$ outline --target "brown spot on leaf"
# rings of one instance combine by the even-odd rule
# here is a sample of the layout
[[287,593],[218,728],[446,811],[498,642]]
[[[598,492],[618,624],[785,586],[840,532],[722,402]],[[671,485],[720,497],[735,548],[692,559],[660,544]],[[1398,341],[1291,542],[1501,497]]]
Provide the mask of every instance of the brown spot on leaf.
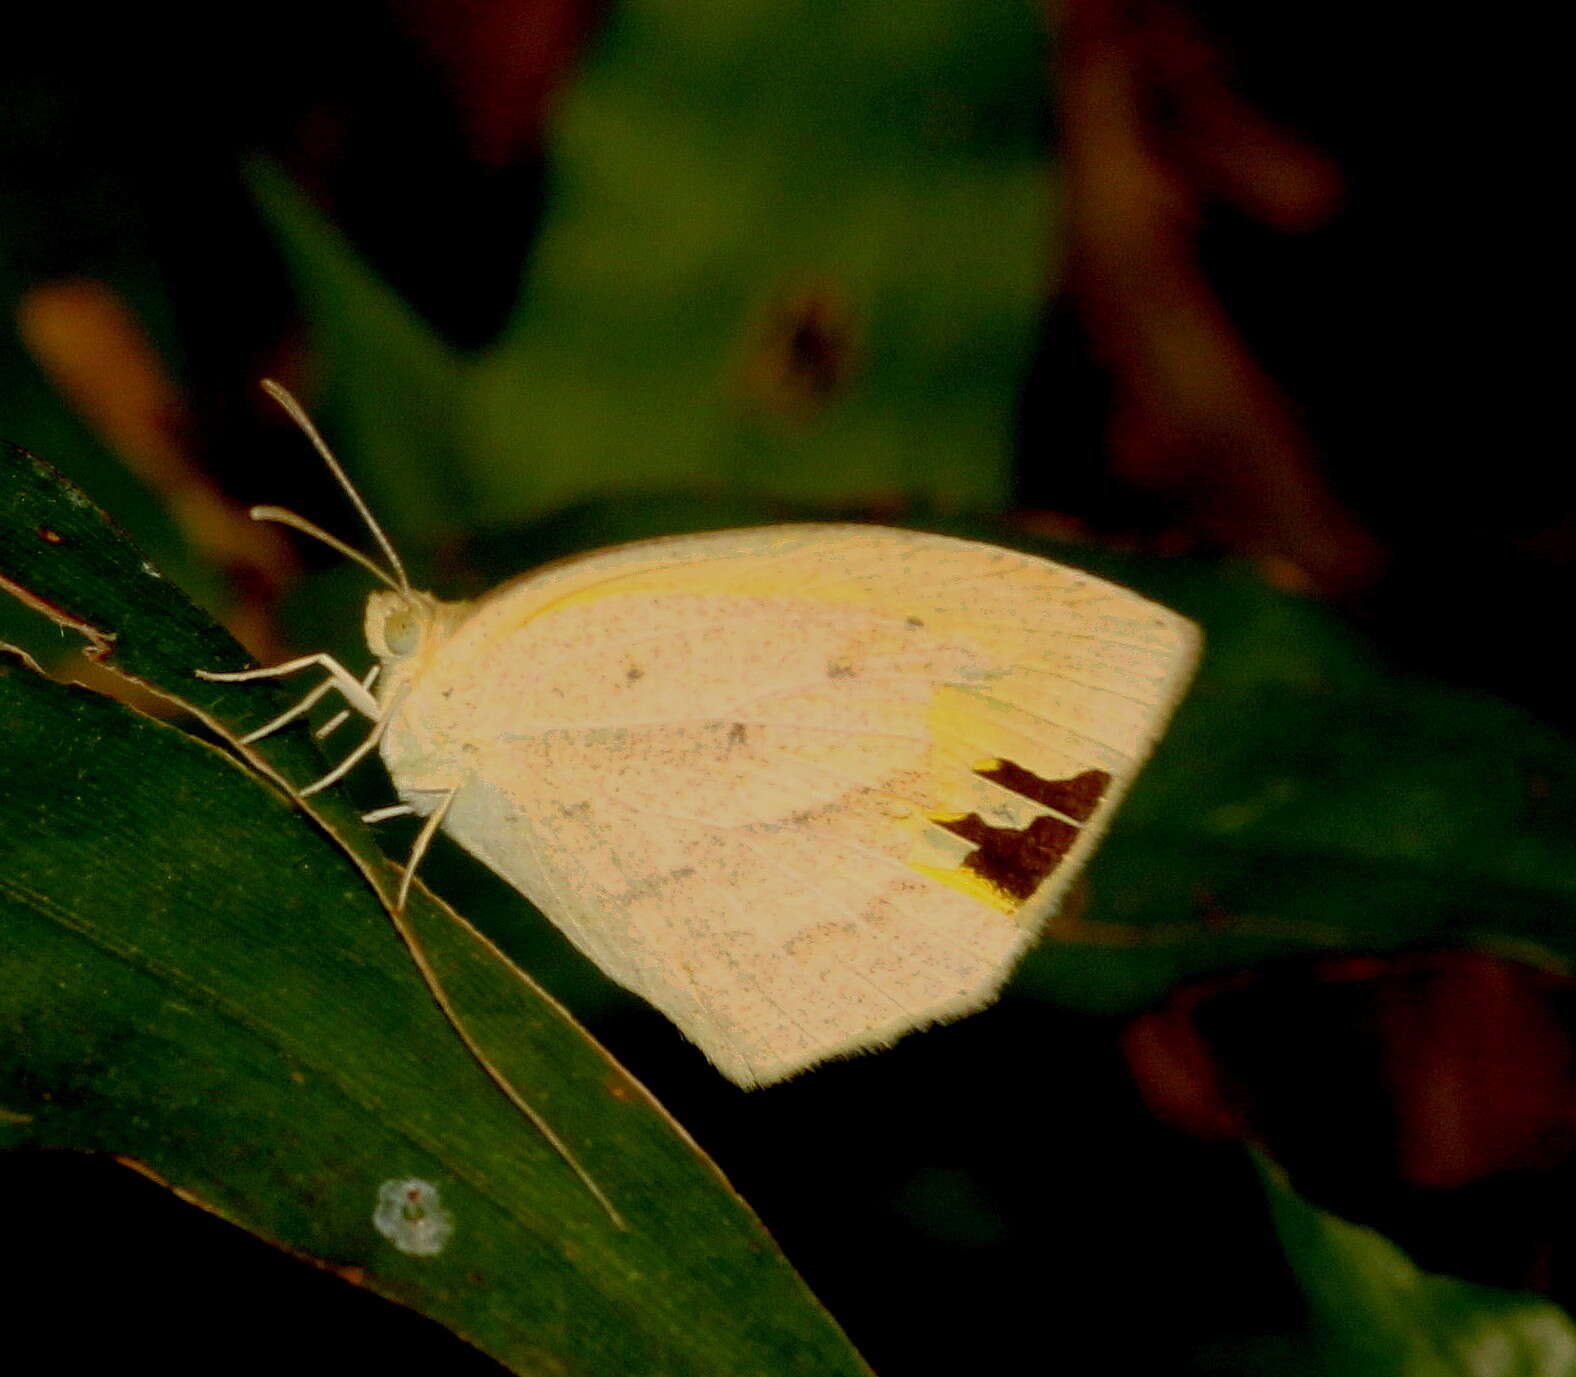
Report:
[[729,745],[742,745],[747,741],[748,733],[746,723],[736,722],[731,725],[728,739]]
[[57,532],[45,526],[37,527],[37,535],[48,544],[57,545],[64,543],[64,537]]
[[852,678],[856,674],[852,665],[847,662],[829,662],[826,675],[830,678]]
[[862,361],[861,331],[847,292],[835,283],[819,282],[778,298],[755,328],[755,339],[748,349],[745,370],[745,389],[770,411],[790,420],[807,421],[847,390]]
[[1080,829],[1058,818],[1038,816],[1024,829],[993,826],[973,812],[960,818],[934,819],[938,826],[976,845],[961,866],[1020,903],[1030,898],[1063,859],[1077,837]]
[[1046,780],[1011,761],[1001,760],[986,768],[976,769],[976,774],[1024,797],[1051,808],[1080,823],[1086,821],[1097,808],[1111,781],[1110,773],[1092,769],[1063,780]]
[[645,673],[639,666],[632,663],[627,669],[625,677],[627,682],[632,683],[636,682],[643,678]]

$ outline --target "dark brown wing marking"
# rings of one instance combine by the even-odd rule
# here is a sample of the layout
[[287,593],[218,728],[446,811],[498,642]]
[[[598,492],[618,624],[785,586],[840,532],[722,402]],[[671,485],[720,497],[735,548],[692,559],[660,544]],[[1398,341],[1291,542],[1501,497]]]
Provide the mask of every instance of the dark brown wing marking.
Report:
[[1010,760],[999,760],[975,770],[977,775],[1056,811],[1080,823],[1087,821],[1098,806],[1111,782],[1111,774],[1094,768],[1063,780],[1045,780]]
[[958,818],[935,818],[937,825],[976,845],[962,863],[962,868],[973,873],[1000,892],[1021,904],[1030,898],[1059,863],[1078,835],[1078,827],[1047,815],[1035,818],[1025,830],[997,827],[985,822],[977,813],[971,813]]
[[962,866],[1002,894],[1021,904],[1030,898],[1058,866],[1079,835],[1080,825],[1094,813],[1112,780],[1109,773],[1092,769],[1063,780],[1045,780],[1011,761],[998,760],[977,769],[974,773],[1075,820],[1070,822],[1061,817],[1039,816],[1022,829],[992,825],[977,814],[933,817],[935,824],[976,846],[962,861]]

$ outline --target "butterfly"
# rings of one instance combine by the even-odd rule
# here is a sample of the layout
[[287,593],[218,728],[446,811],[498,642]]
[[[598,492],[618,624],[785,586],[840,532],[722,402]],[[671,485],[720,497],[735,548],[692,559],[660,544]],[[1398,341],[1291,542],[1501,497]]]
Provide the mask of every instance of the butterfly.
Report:
[[655,1005],[737,1085],[759,1086],[989,1004],[1063,898],[1178,703],[1197,659],[1201,637],[1192,622],[1125,589],[1045,559],[966,539],[860,524],[789,524],[642,541],[560,561],[505,583],[472,603],[446,603],[411,587],[397,553],[303,411],[277,384],[269,384],[350,494],[389,563],[387,568],[277,507],[253,511],[321,538],[378,576],[364,619],[375,670],[361,680],[325,654],[203,678],[244,681],[320,667],[327,679],[249,740],[280,729],[334,688],[373,725],[368,737],[308,792],[330,785],[376,748],[401,801],[366,816],[423,818],[398,900],[439,828],[520,891],[610,977]]

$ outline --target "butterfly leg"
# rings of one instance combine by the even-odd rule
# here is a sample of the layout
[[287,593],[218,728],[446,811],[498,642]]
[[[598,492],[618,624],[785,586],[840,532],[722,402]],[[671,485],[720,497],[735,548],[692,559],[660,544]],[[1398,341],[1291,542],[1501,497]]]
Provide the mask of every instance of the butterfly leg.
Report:
[[291,707],[271,721],[241,737],[240,744],[251,744],[272,734],[308,710],[334,687],[334,680],[326,679]]
[[401,879],[395,903],[395,912],[403,912],[411,884],[418,866],[442,822],[457,792],[456,788],[449,790],[438,805],[426,819],[416,839]]
[[[343,709],[314,731],[313,736],[318,740],[324,740],[346,722],[351,715],[349,709]],[[380,663],[372,666],[361,682],[364,688],[370,689],[377,679],[382,667]]]
[[390,719],[389,714],[377,717],[372,730],[363,741],[350,752],[329,772],[300,791],[300,796],[304,798],[318,792],[341,779],[377,746],[388,726]]
[[[320,653],[302,657],[274,666],[235,672],[194,671],[197,677],[213,682],[238,682],[284,676],[309,667],[320,667],[329,674],[328,684],[338,688],[352,708],[375,722],[383,714],[368,686],[357,679],[331,656]],[[303,706],[298,703],[297,707],[266,727],[270,732],[289,719]],[[309,707],[318,700],[310,694],[302,702]],[[248,739],[255,739],[255,733]]]

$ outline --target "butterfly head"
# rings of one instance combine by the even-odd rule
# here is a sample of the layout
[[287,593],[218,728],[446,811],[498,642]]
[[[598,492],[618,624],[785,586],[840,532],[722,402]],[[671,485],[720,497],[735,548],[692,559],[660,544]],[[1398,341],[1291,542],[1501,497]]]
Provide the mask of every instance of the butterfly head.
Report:
[[369,595],[364,622],[366,640],[373,654],[385,664],[410,660],[420,656],[430,641],[437,620],[438,602],[428,595],[414,591],[376,590]]

